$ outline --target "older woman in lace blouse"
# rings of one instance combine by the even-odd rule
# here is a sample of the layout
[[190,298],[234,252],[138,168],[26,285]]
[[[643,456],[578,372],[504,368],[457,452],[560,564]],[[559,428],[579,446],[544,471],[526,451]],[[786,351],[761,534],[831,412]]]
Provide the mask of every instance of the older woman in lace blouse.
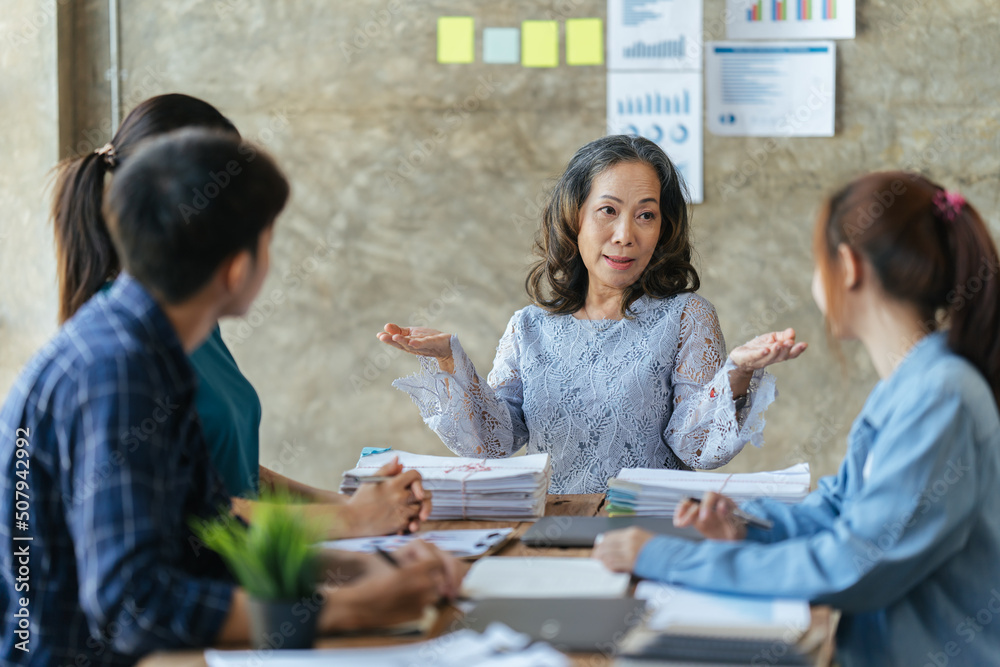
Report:
[[535,247],[541,258],[531,270],[525,283],[533,304],[514,313],[499,344],[492,372],[483,380],[455,336],[428,329],[387,324],[379,340],[419,356],[422,371],[393,385],[411,395],[425,421],[451,450],[462,456],[506,458],[527,445],[529,453],[549,452],[553,461],[552,493],[604,492],[608,480],[624,467],[715,468],[731,460],[749,442],[761,445],[765,410],[775,397],[774,377],[762,370],[768,365],[798,356],[806,347],[791,329],[761,336],[727,354],[714,306],[695,293],[700,281],[691,261],[690,231],[684,187],[673,164],[657,145],[640,137],[610,136],[591,142],[576,153],[555,188],[543,216]]

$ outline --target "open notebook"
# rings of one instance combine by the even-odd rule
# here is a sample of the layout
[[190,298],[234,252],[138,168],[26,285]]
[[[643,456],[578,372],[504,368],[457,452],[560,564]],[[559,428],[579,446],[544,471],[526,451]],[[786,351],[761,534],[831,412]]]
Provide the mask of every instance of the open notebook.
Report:
[[672,517],[677,506],[684,497],[700,498],[708,491],[720,492],[739,503],[749,500],[765,497],[787,503],[801,502],[808,494],[811,481],[809,463],[801,463],[782,470],[767,472],[730,474],[660,469],[628,468],[621,470],[617,477],[610,479],[607,495],[607,511],[610,516],[630,515]]
[[430,520],[468,519],[529,519],[541,517],[544,513],[547,490],[551,479],[551,466],[548,454],[538,454],[499,459],[482,459],[458,457],[422,455],[395,450],[375,454],[363,455],[355,468],[345,472],[340,490],[344,493],[352,494],[360,484],[359,478],[376,474],[377,470],[397,456],[406,470],[415,469],[421,473],[424,487],[434,492]]

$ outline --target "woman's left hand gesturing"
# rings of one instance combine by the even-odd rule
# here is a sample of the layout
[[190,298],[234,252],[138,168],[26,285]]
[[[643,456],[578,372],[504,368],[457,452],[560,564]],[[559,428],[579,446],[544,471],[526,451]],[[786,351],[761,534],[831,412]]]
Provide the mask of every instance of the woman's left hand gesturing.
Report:
[[796,333],[791,327],[783,331],[764,334],[732,350],[729,357],[736,364],[738,371],[747,374],[751,374],[755,371],[776,363],[796,358],[804,352],[809,345],[804,342],[795,343]]

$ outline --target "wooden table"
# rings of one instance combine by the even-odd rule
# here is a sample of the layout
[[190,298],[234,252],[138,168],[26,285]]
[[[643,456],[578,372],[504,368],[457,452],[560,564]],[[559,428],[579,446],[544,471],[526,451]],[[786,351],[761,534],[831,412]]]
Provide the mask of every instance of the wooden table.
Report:
[[[425,530],[493,528],[511,527],[515,529],[510,538],[494,555],[505,556],[543,556],[590,557],[591,548],[535,548],[524,545],[518,538],[534,524],[527,521],[461,521],[432,521],[425,524]],[[443,609],[428,635],[400,637],[378,636],[325,637],[317,641],[316,648],[344,648],[393,645],[421,641],[463,628],[462,612],[450,604]],[[834,650],[834,633],[838,616],[829,607],[812,607],[812,626],[802,641],[810,645],[819,645],[812,652],[818,666],[826,667],[831,663]],[[595,516],[602,513],[603,494],[551,495],[547,499],[546,516]],[[206,667],[203,651],[158,652],[139,662],[140,667]],[[613,664],[614,657],[598,653],[570,654],[574,667],[607,667]]]

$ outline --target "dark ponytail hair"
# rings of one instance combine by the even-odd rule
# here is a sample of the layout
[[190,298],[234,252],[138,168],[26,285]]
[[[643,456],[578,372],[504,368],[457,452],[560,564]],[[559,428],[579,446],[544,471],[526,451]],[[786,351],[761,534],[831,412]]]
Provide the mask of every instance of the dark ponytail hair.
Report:
[[834,289],[840,268],[837,259],[838,246],[845,243],[871,263],[886,294],[917,307],[928,331],[936,329],[940,321],[947,327],[949,348],[972,362],[986,378],[1000,404],[1000,282],[997,277],[1000,267],[997,249],[982,218],[969,203],[922,176],[903,172],[871,173],[852,182],[829,198],[826,214],[818,219],[814,242],[816,258],[825,283],[829,322],[835,324],[840,314],[840,292]]
[[200,127],[239,134],[234,125],[213,106],[199,99],[181,94],[167,94],[150,98],[142,102],[128,114],[109,144],[97,151],[63,161],[57,168],[52,214],[54,226],[59,282],[59,322],[65,322],[109,280],[120,272],[121,266],[102,214],[105,180],[144,140],[184,127]]

